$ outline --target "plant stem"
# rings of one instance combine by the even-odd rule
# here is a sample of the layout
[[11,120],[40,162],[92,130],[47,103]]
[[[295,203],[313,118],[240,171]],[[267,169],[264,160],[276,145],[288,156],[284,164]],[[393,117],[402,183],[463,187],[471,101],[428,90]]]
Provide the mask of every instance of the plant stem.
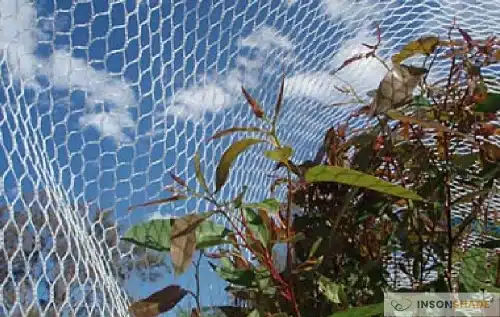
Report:
[[299,317],[301,316],[300,311],[298,308],[294,292],[293,283],[292,268],[293,264],[292,251],[293,246],[291,242],[290,242],[292,221],[291,216],[292,194],[292,180],[291,175],[290,168],[287,169],[288,192],[287,211],[286,215],[287,229],[287,262],[288,288],[290,293],[291,299],[296,316]]
[[201,314],[201,310],[200,291],[201,291],[200,284],[200,267],[201,261],[203,254],[203,250],[199,250],[199,256],[195,264],[195,274],[196,290],[195,299],[197,307],[198,312]]

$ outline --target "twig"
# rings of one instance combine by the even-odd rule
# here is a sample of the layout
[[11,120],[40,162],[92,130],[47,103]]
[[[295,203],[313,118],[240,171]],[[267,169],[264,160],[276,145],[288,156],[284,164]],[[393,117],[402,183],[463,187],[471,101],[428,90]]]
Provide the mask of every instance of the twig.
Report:
[[196,288],[195,299],[197,307],[198,313],[201,314],[201,310],[200,291],[201,291],[200,284],[200,267],[201,261],[203,254],[203,250],[199,250],[199,256],[197,260],[194,264],[195,268],[195,276]]

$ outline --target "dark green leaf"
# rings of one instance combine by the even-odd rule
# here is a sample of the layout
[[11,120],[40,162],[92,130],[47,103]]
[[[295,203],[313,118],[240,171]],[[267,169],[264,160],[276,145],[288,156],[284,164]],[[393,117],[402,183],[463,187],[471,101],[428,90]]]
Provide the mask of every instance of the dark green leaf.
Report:
[[176,195],[174,196],[160,199],[141,204],[129,207],[128,209],[131,211],[131,210],[142,207],[146,207],[151,206],[164,204],[170,202],[178,201],[179,200],[183,200],[187,198],[185,195]]
[[210,190],[208,187],[204,176],[201,167],[200,157],[198,152],[197,152],[194,157],[195,170],[195,174],[198,182],[202,187],[205,191],[209,192]]
[[217,266],[211,262],[209,262],[210,265],[217,274],[223,279],[235,285],[247,287],[251,287],[255,280],[255,271],[248,269],[238,269],[233,266],[229,259],[225,258],[220,258],[220,266]]
[[141,300],[132,304],[129,309],[132,314],[137,317],[154,317],[159,315],[170,310],[186,296],[189,292],[178,285],[170,285],[165,288],[159,291],[154,293],[147,298]]
[[493,286],[496,280],[496,276],[497,264],[495,260],[491,262],[488,267],[488,250],[481,248],[473,248],[466,252],[463,258],[463,261],[459,273],[459,280],[462,291],[472,293],[482,291],[482,290],[496,293],[500,292],[500,288]]
[[219,191],[226,182],[229,175],[230,169],[235,161],[239,155],[253,145],[263,142],[263,140],[253,139],[245,139],[236,142],[231,145],[225,152],[222,157],[217,168],[216,173],[216,191]]
[[483,102],[479,103],[477,103],[474,109],[475,112],[492,113],[494,113],[500,110],[500,94],[494,93],[488,93],[486,98]]
[[480,248],[491,249],[495,249],[500,248],[500,240],[492,240],[483,243],[479,245]]
[[419,195],[405,188],[380,179],[371,175],[350,169],[336,166],[317,166],[310,169],[306,172],[306,180],[309,182],[336,182],[348,185],[369,189],[382,193],[398,197],[420,201],[424,199]]
[[245,218],[249,229],[258,240],[262,242],[265,247],[269,243],[271,236],[270,232],[269,232],[265,222],[260,215],[250,208],[243,208],[243,215]]
[[453,167],[458,169],[463,170],[470,168],[475,163],[479,161],[479,154],[477,153],[469,153],[471,154],[461,155],[453,155],[452,157],[452,161]]
[[293,149],[288,146],[284,146],[286,147],[279,148],[275,150],[269,151],[265,151],[264,155],[269,159],[274,161],[286,163],[292,155],[293,153]]
[[[176,220],[175,218],[167,218],[163,219],[156,219],[135,225],[126,232],[122,240],[147,248],[163,252],[169,252],[171,247],[171,242],[170,238],[173,224]],[[205,220],[197,227],[196,231],[197,249],[201,249],[228,243],[231,243],[227,238],[231,231],[221,225],[216,224],[209,220]]]
[[238,132],[256,132],[267,133],[267,132],[257,127],[232,127],[219,132],[214,135],[206,141],[210,141],[227,135]]
[[376,304],[358,307],[354,307],[347,310],[336,313],[330,316],[331,317],[366,317],[379,316],[383,314],[384,312],[384,305],[383,303],[380,303]]

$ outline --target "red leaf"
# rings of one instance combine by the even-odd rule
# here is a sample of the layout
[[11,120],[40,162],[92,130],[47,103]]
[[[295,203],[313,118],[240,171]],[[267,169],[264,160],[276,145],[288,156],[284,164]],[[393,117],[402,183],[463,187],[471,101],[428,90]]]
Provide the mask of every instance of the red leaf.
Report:
[[130,211],[137,208],[141,207],[145,207],[150,206],[162,204],[179,200],[187,199],[185,195],[176,195],[168,198],[164,198],[152,201],[151,201],[141,204],[129,207],[128,210]]
[[255,99],[246,91],[244,87],[241,87],[243,93],[252,110],[257,118],[261,118],[264,116],[264,112],[259,105]]
[[172,172],[169,172],[169,173],[173,180],[179,184],[180,185],[184,187],[187,187],[187,185],[184,180],[177,176]]
[[469,45],[471,45],[473,41],[473,40],[469,34],[464,30],[460,28],[458,28],[458,30],[459,32],[467,43]]

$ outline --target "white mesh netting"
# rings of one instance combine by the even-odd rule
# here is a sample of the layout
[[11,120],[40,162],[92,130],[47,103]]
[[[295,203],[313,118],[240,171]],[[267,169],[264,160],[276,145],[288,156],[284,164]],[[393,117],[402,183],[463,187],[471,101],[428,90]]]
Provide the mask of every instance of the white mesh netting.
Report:
[[[103,0],[0,0],[0,124],[1,142],[0,159],[1,225],[0,244],[0,316],[128,316],[127,308],[130,298],[143,297],[172,281],[193,288],[192,271],[177,280],[168,273],[164,257],[120,243],[118,237],[132,224],[148,218],[182,214],[204,209],[198,201],[189,201],[159,208],[149,208],[128,212],[128,206],[167,196],[163,188],[171,183],[169,170],[194,184],[193,155],[199,149],[209,183],[213,181],[215,165],[232,138],[213,143],[205,142],[214,132],[235,125],[252,124],[254,120],[239,91],[242,84],[265,105],[273,105],[282,69],[286,70],[285,104],[280,129],[283,139],[296,146],[296,160],[312,157],[321,141],[325,129],[344,119],[349,110],[326,108],[328,104],[342,100],[333,87],[342,83],[328,74],[347,58],[366,49],[360,43],[376,43],[376,24],[382,29],[381,56],[388,57],[408,41],[429,33],[444,35],[453,18],[475,38],[500,34],[500,8],[497,1],[469,0],[416,1],[334,0],[223,0],[217,1]],[[249,187],[247,200],[262,199],[271,181],[266,175],[273,166],[250,152],[239,159],[222,194],[235,196],[245,184]],[[363,93],[376,88],[385,73],[382,65],[374,60],[366,60],[346,68],[337,75]],[[202,300],[205,305],[225,303],[223,289],[206,264],[202,266]],[[500,199],[492,200],[491,208],[498,210]]]

